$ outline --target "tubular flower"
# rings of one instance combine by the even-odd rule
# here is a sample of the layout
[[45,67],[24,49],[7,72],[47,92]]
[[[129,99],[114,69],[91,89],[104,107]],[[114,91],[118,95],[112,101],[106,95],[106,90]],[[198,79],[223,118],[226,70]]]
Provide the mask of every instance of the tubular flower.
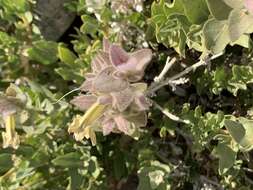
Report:
[[131,53],[127,53],[119,45],[110,44],[108,40],[104,40],[103,46],[103,50],[98,53],[91,62],[91,72],[85,75],[86,80],[81,86],[81,90],[86,93],[76,97],[70,102],[86,113],[83,116],[77,115],[69,126],[68,133],[73,133],[76,140],[81,141],[84,137],[91,140],[94,146],[96,143],[96,137],[95,132],[99,131],[103,132],[103,135],[107,135],[112,132],[117,133],[123,133],[132,136],[141,127],[146,126],[147,120],[146,112],[149,108],[150,104],[148,100],[145,96],[145,92],[147,88],[147,84],[138,82],[143,77],[145,68],[152,58],[152,52],[148,49],[144,49]]
[[18,135],[16,131],[15,130],[16,125],[15,116],[17,111],[19,110],[22,103],[19,99],[14,96],[16,96],[15,91],[11,88],[9,87],[6,92],[5,94],[0,94],[0,114],[2,117],[4,122],[5,132],[2,132],[3,144],[3,148],[11,147],[15,149],[17,149],[20,143],[20,140]]

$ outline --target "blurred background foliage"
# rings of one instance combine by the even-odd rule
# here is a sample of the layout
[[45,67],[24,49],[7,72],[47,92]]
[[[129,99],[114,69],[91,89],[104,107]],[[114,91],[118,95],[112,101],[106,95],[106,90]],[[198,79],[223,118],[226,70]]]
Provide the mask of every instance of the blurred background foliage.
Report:
[[[25,108],[16,114],[16,130],[19,134],[21,143],[18,149],[0,148],[0,190],[17,190],[36,189],[60,190],[64,189],[73,190],[83,189],[87,190],[98,189],[126,190],[215,189],[249,190],[253,188],[252,142],[253,130],[253,68],[252,36],[253,28],[253,7],[248,0],[176,0],[172,1],[166,0],[68,0],[64,1],[8,0],[0,0],[0,90],[3,95],[10,84],[20,98],[25,97]],[[68,103],[77,92],[73,93],[57,103],[58,99],[66,93],[76,88],[85,80],[83,76],[89,69],[91,59],[101,47],[104,37],[121,44],[128,52],[140,48],[150,48],[153,52],[152,64],[147,68],[144,80],[150,84],[155,76],[160,73],[168,56],[177,58],[177,64],[168,72],[171,76],[198,61],[199,57],[205,57],[209,55],[224,52],[222,56],[203,67],[189,74],[189,83],[177,86],[175,90],[169,86],[158,91],[153,99],[172,113],[190,121],[190,124],[178,123],[169,119],[157,110],[150,110],[148,124],[137,141],[126,136],[113,134],[105,137],[99,134],[97,146],[93,147],[89,141],[76,142],[67,131],[67,127],[73,116],[80,112]],[[2,127],[0,131],[4,131],[4,123],[1,118]],[[0,146],[3,142],[0,136]]]

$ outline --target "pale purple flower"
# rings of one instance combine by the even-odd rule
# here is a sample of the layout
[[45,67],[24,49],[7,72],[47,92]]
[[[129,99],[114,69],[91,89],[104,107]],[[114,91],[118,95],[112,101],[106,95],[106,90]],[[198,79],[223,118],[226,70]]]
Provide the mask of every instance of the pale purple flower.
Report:
[[[145,96],[145,92],[148,86],[144,83],[135,83],[142,79],[146,67],[151,60],[152,56],[151,50],[147,49],[138,50],[132,53],[128,53],[119,46],[118,45],[110,44],[108,40],[104,40],[103,45],[103,50],[98,52],[98,53],[91,62],[91,72],[85,75],[86,80],[81,86],[81,90],[86,93],[76,97],[70,102],[86,113],[83,117],[80,116],[75,118],[70,127],[69,132],[74,133],[77,140],[82,140],[83,137],[90,138],[88,134],[92,135],[93,145],[95,140],[94,131],[101,131],[105,136],[112,132],[117,133],[123,133],[131,136],[140,127],[145,127],[147,120],[146,111],[150,108],[150,103]],[[89,132],[85,129],[89,126]]]

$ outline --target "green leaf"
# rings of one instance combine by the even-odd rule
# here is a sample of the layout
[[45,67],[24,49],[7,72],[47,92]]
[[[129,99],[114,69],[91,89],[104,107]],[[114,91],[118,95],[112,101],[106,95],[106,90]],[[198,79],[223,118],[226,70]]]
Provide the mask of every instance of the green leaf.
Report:
[[79,153],[75,152],[71,152],[61,156],[59,156],[52,160],[52,163],[57,166],[72,168],[78,167],[82,167],[84,165],[82,160],[81,159],[81,155]]
[[90,172],[94,179],[95,179],[99,177],[101,171],[100,170],[97,160],[97,158],[93,156],[91,156],[90,159],[88,168],[89,174]]
[[249,120],[241,117],[240,119],[239,117],[239,121],[228,120],[225,120],[225,125],[227,129],[232,137],[240,146],[243,151],[250,151],[253,147],[253,120]]
[[142,166],[138,172],[139,181],[138,190],[146,190],[148,189],[153,190],[157,189],[161,190],[165,190],[170,189],[170,186],[168,181],[167,180],[169,175],[171,171],[171,166],[164,164],[161,163],[157,161],[151,161],[150,164],[144,165],[143,168]]
[[182,0],[184,8],[185,14],[191,23],[196,24],[200,24],[207,20],[209,15],[209,11],[205,0]]
[[12,154],[4,153],[2,154],[0,154],[0,173],[8,171],[13,165],[12,156]]
[[58,56],[61,61],[66,64],[70,64],[71,65],[75,63],[75,61],[77,58],[75,54],[67,48],[60,44],[58,46]]
[[227,5],[234,9],[239,9],[243,7],[243,3],[245,3],[243,1],[245,0],[223,0]]
[[218,20],[225,20],[228,18],[230,11],[231,13],[232,8],[230,7],[225,3],[221,0],[206,0],[209,10],[214,18]]
[[106,2],[106,0],[85,0],[86,4],[87,7],[92,9],[93,10],[98,10],[103,8]]
[[113,172],[116,179],[120,179],[127,174],[126,162],[124,156],[122,156],[123,153],[119,151],[115,151],[115,154],[113,158]]
[[248,14],[246,10],[242,9],[236,9],[232,11],[231,12],[231,13],[228,20],[228,25],[229,35],[232,42],[234,42],[240,38],[243,34],[248,33],[252,33],[253,31],[253,15]]
[[204,28],[200,25],[191,25],[191,26],[188,33],[187,34],[187,44],[189,48],[192,48],[198,51],[202,52],[204,51],[203,42],[203,33],[202,28]]
[[152,15],[151,19],[152,23],[155,27],[155,30],[156,38],[159,43],[163,43],[166,47],[172,47],[182,56],[186,55],[185,54],[186,39],[186,35],[188,32],[191,24],[187,18],[183,14],[183,12],[181,0],[174,1],[174,3],[172,4],[168,4],[163,1],[165,0],[162,0],[157,3],[158,2],[154,2],[151,9],[152,11]]
[[13,14],[16,13],[23,13],[27,11],[29,6],[28,7],[28,3],[27,0],[0,0],[0,6],[4,7],[5,9],[5,11],[7,11]]
[[233,46],[234,45],[239,45],[245,48],[250,48],[252,46],[252,42],[249,34],[244,34],[242,35],[241,35],[239,39],[232,43],[229,43]]
[[46,65],[48,65],[56,62],[58,58],[57,57],[57,43],[49,41],[40,40],[33,43],[33,47],[27,49],[27,53],[30,59],[38,62],[39,63]]
[[83,20],[83,24],[80,28],[80,31],[85,34],[89,34],[93,36],[96,36],[97,28],[98,30],[98,23],[96,19],[88,15],[83,15],[82,17],[81,15],[82,22]]
[[205,24],[203,29],[204,41],[206,48],[212,52],[214,54],[216,54],[222,52],[225,48],[228,43],[229,45],[230,40],[228,30],[228,26],[227,21],[220,21],[213,19],[209,19]]
[[237,152],[236,152],[232,149],[231,144],[230,142],[219,142],[218,146],[215,149],[215,151],[217,155],[219,158],[219,174],[221,175],[227,172],[234,164],[236,160]]
[[78,172],[78,168],[73,168],[69,169],[69,174],[70,178],[69,187],[70,190],[76,190],[80,189],[80,188],[82,185],[84,181],[84,177]]
[[58,73],[64,80],[73,81],[76,83],[80,84],[81,83],[84,81],[84,77],[79,73],[78,72],[67,67],[63,67],[55,69],[56,73]]

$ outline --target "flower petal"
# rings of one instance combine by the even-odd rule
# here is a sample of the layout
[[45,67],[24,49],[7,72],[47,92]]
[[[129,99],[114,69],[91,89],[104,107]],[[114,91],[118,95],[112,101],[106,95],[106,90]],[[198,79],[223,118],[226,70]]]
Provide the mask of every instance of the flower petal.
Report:
[[85,92],[93,90],[92,89],[92,80],[90,80],[86,79],[82,84],[80,87],[80,90]]
[[128,77],[129,80],[133,82],[140,80],[143,76],[144,75],[144,71],[146,67],[150,61],[152,57],[152,53],[151,50],[147,49],[141,49],[143,50],[139,50],[131,54],[127,62],[123,64],[117,66],[117,70],[120,72],[125,73]]
[[93,91],[97,92],[104,93],[116,92],[121,91],[127,88],[128,86],[128,82],[122,79],[117,79],[110,75],[105,71],[101,71],[103,72],[99,73],[93,82]]
[[93,58],[93,59],[91,63],[92,71],[95,73],[99,72],[105,68],[109,66],[111,66],[111,64],[108,53],[101,51]]
[[[140,72],[144,72],[145,69],[147,65],[148,65],[152,58],[152,51],[149,49],[142,49],[140,50],[139,50],[131,54],[130,56],[133,60],[137,62],[136,71]],[[131,61],[130,59],[129,61]]]
[[135,103],[137,106],[139,111],[141,111],[148,110],[151,105],[147,98],[142,94],[141,93],[139,94],[135,97]]
[[116,67],[122,64],[126,63],[129,58],[129,56],[127,52],[119,46],[117,45],[111,45],[109,53],[110,59],[112,64]]
[[112,104],[112,97],[109,95],[104,95],[99,97],[98,98],[98,103],[105,105]]
[[130,123],[122,116],[120,115],[117,116],[116,117],[115,115],[114,120],[116,124],[118,129],[122,132],[126,134],[129,134]]
[[115,122],[111,119],[104,121],[102,124],[103,135],[105,136],[111,133],[115,127]]
[[146,112],[143,111],[141,112],[132,113],[126,117],[128,121],[132,123],[137,127],[145,127],[147,124],[147,116]]
[[107,53],[109,53],[110,48],[111,44],[108,39],[104,38],[103,41],[103,51]]
[[253,14],[253,0],[246,0],[244,1],[245,7],[251,14]]
[[84,111],[86,110],[91,106],[97,101],[97,97],[92,95],[82,95],[74,97],[73,101],[72,99],[71,102],[72,104],[76,106],[81,110]]
[[124,90],[119,92],[113,93],[111,93],[111,94],[113,98],[113,107],[117,109],[121,112],[122,112],[127,109],[127,107],[131,104],[134,99],[133,92],[128,88]]
[[11,97],[5,97],[4,95],[0,95],[0,114],[5,117],[6,116],[10,115],[16,112],[18,109],[19,107],[17,106],[22,104],[21,103],[17,98]]

